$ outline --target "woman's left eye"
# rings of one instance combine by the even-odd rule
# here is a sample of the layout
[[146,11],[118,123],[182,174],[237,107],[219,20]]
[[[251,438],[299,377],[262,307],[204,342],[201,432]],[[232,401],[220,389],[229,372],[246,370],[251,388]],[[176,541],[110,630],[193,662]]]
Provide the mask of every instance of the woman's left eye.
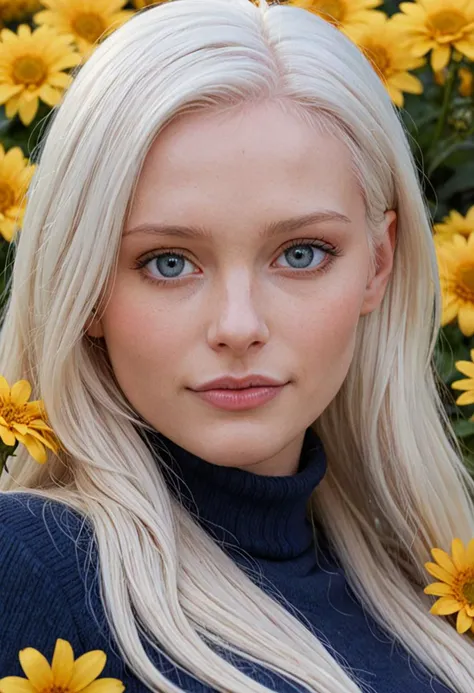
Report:
[[[312,260],[318,260],[318,257],[322,256],[326,256],[330,253],[330,249],[325,249],[318,243],[304,243],[298,242],[295,244],[291,245],[284,250],[281,254],[287,258],[292,256],[296,263],[295,269],[306,269],[315,267],[315,266],[311,267]],[[322,263],[318,262],[316,267]]]
[[[309,272],[325,272],[341,252],[339,248],[326,242],[313,240],[307,241],[298,240],[285,247],[279,257],[284,256],[286,261],[290,263],[287,268],[305,270]],[[149,272],[142,272],[144,278],[152,282],[162,284],[171,284],[176,283],[180,280],[192,275],[192,273],[185,275],[177,276],[182,270],[186,262],[193,264],[181,251],[168,250],[159,252],[155,250],[137,261],[135,268],[141,270],[155,261],[154,267],[161,273],[161,277],[151,276]],[[326,262],[325,257],[329,258]]]

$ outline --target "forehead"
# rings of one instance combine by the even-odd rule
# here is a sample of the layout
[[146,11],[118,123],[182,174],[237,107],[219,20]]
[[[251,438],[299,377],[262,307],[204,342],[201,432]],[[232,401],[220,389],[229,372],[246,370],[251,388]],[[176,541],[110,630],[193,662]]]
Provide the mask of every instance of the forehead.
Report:
[[188,113],[177,118],[156,138],[147,155],[139,177],[128,225],[152,222],[219,224],[224,216],[227,224],[238,223],[255,225],[261,221],[301,213],[320,207],[335,209],[348,216],[354,216],[354,212],[363,213],[363,201],[352,167],[351,157],[346,145],[317,126],[305,121],[297,114],[273,102],[264,102],[233,111]]

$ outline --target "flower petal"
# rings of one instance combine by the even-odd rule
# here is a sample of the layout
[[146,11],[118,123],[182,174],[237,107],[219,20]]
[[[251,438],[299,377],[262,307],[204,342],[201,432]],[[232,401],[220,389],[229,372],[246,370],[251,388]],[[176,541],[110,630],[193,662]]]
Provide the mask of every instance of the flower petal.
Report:
[[474,379],[470,378],[466,378],[468,379],[463,379],[455,381],[451,383],[451,388],[455,390],[462,390],[466,391],[473,390],[474,392]]
[[69,683],[69,688],[72,693],[76,693],[87,686],[100,675],[105,666],[107,657],[104,651],[98,650],[94,650],[80,656],[75,662],[72,677]]
[[444,550],[437,548],[432,548],[431,551],[432,555],[438,564],[445,570],[452,575],[456,575],[457,571],[455,566],[450,557]]
[[450,585],[452,585],[454,581],[454,577],[443,568],[434,563],[428,562],[424,564],[425,569],[432,575],[438,579]]
[[423,93],[423,85],[421,81],[415,76],[407,72],[401,72],[390,77],[390,84],[402,90],[410,93],[419,94]]
[[49,84],[43,84],[39,91],[39,97],[48,105],[52,107],[58,104],[61,99],[62,95],[60,91]]
[[36,115],[38,109],[39,103],[38,97],[36,97],[30,101],[20,100],[19,105],[19,115],[20,119],[25,126],[30,125]]
[[102,678],[92,683],[81,691],[81,693],[121,693],[125,690],[125,686],[120,680],[111,678]]
[[31,647],[28,647],[19,651],[19,658],[21,666],[25,674],[33,686],[40,691],[45,688],[51,687],[54,682],[51,668],[46,658],[37,650]]
[[474,333],[474,306],[469,303],[463,303],[460,307],[458,317],[459,327],[464,336],[472,336]]
[[457,300],[454,300],[449,303],[445,302],[443,306],[441,322],[443,326],[450,323],[457,317],[459,309],[459,305]]
[[437,615],[449,615],[456,612],[464,606],[457,600],[451,597],[441,597],[431,606],[430,613]]
[[47,461],[47,456],[46,451],[44,447],[41,442],[34,437],[30,435],[24,436],[17,432],[16,436],[21,443],[27,448],[28,452],[38,463],[43,464]]
[[46,431],[40,432],[30,427],[29,426],[28,432],[28,436],[36,439],[39,443],[48,447],[54,451],[56,451],[56,446],[51,445],[50,438],[49,439],[50,434]]
[[415,57],[419,57],[424,55],[435,46],[435,42],[431,39],[424,39],[419,38],[410,48],[410,53]]
[[0,679],[0,690],[4,693],[37,693],[37,691],[30,682],[26,679],[20,677],[14,676],[11,676]]
[[465,551],[463,541],[459,538],[455,538],[452,540],[451,551],[452,557],[452,561],[458,571],[462,571],[466,566]]
[[472,626],[473,622],[473,618],[469,617],[466,613],[465,609],[461,609],[458,614],[456,622],[456,628],[457,632],[461,634],[466,632]]
[[450,58],[451,51],[451,47],[450,43],[445,45],[436,45],[433,49],[431,55],[431,65],[432,69],[436,72],[444,69],[448,65]]
[[469,60],[474,60],[474,42],[464,39],[454,42],[455,48],[465,55]]
[[[33,420],[29,422],[29,427],[34,427],[35,429],[42,430],[46,430],[52,432],[54,432],[52,428],[45,423],[40,419],[39,418]],[[474,379],[473,381],[473,390],[474,388]]]
[[21,406],[27,402],[31,394],[32,389],[30,383],[26,380],[20,380],[14,384],[11,389],[11,397],[12,403],[17,406]]
[[469,392],[465,392],[456,399],[456,404],[463,406],[469,405],[473,403],[474,403],[474,392],[472,391],[467,391]]
[[455,366],[458,371],[472,379],[474,378],[474,363],[471,361],[461,360],[455,362]]
[[13,429],[17,431],[21,434],[23,435],[27,435],[28,431],[28,425],[14,422],[11,425]]
[[449,585],[445,583],[441,582],[436,582],[431,584],[424,588],[424,593],[426,594],[438,596],[454,596],[453,588]]
[[51,666],[56,687],[60,688],[67,689],[73,673],[74,663],[74,654],[73,649],[70,643],[64,639],[58,638],[55,647]]
[[469,542],[466,549],[466,559],[468,564],[472,567],[474,567],[474,538],[469,541]]
[[18,85],[0,84],[0,103],[3,104],[14,96],[20,93],[24,89],[24,85]]
[[8,428],[0,424],[0,436],[4,444],[8,446],[12,446],[15,445],[16,437],[14,433]]
[[0,376],[0,396],[5,399],[8,400],[10,399],[10,387],[7,381],[4,376]]

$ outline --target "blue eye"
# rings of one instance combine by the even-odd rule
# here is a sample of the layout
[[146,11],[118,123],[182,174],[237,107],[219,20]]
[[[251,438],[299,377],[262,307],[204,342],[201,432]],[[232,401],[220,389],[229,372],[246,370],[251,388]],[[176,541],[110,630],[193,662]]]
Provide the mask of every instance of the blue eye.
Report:
[[186,260],[185,256],[174,252],[169,253],[165,253],[158,255],[151,259],[152,261],[156,261],[156,265],[161,273],[166,277],[171,279],[178,278],[176,273],[183,269]]
[[329,251],[325,251],[318,245],[307,243],[303,244],[299,242],[297,245],[291,246],[281,254],[289,257],[293,256],[296,262],[296,268],[303,269],[308,269],[308,265],[315,257],[317,258],[318,250],[322,257],[322,261]]

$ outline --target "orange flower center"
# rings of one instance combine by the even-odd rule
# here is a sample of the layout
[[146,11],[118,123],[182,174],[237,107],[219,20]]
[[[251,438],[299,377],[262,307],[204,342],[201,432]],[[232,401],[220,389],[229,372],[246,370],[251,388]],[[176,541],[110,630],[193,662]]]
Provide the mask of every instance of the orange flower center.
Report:
[[13,79],[18,84],[37,85],[44,81],[46,77],[46,69],[42,60],[35,56],[31,55],[24,55],[15,60],[13,67]]
[[464,584],[462,588],[462,592],[464,596],[468,602],[471,606],[474,606],[474,581],[469,581]]
[[71,690],[67,687],[65,688],[61,686],[57,686],[56,684],[51,685],[53,686],[49,686],[45,688],[42,688],[41,693],[69,693],[70,691]]
[[102,35],[106,27],[101,17],[95,13],[89,13],[85,12],[80,14],[72,21],[72,25],[76,33],[87,41],[92,44],[96,42],[98,38]]
[[444,9],[431,15],[428,19],[428,23],[434,34],[438,38],[452,38],[459,35],[466,26],[467,24],[467,18],[458,10],[446,10]]
[[462,264],[458,269],[458,281],[456,287],[458,295],[465,301],[474,302],[474,264],[470,263]]
[[468,568],[459,572],[454,579],[452,585],[455,598],[466,606],[474,607],[474,567],[468,567]]
[[10,185],[4,182],[0,182],[0,213],[5,213],[8,209],[14,205],[15,200],[15,196],[13,191]]
[[346,13],[346,4],[338,0],[316,0],[312,5],[312,9],[322,15],[324,19],[333,24],[344,21]]
[[26,405],[18,406],[11,403],[10,401],[6,402],[0,399],[0,414],[5,420],[7,424],[17,423],[29,425],[30,422],[38,416],[29,414],[27,414]]

